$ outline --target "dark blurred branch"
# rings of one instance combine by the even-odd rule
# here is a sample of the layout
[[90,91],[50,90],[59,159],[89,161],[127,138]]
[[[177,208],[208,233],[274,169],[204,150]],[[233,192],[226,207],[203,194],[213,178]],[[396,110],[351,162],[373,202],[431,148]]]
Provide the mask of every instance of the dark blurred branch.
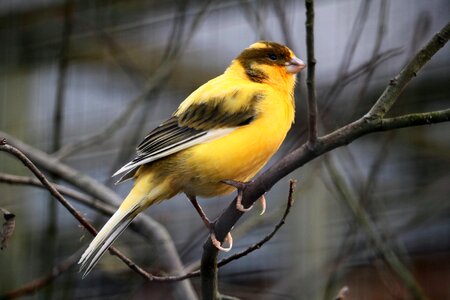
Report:
[[347,41],[342,60],[338,68],[338,73],[335,81],[330,88],[325,94],[323,98],[323,103],[327,103],[333,99],[343,90],[342,81],[345,77],[348,77],[349,69],[357,46],[361,38],[364,27],[368,19],[367,17],[370,9],[371,0],[366,0],[361,2],[359,10],[354,22],[351,33],[349,35],[349,40]]
[[[50,152],[56,151],[61,147],[64,129],[65,92],[66,88],[69,59],[70,38],[72,30],[72,22],[73,4],[71,0],[65,0],[63,13],[64,17],[61,33],[61,41],[58,65],[58,74],[55,97],[55,104],[53,113],[52,142]],[[50,196],[48,200],[48,213],[46,233],[44,239],[48,242],[43,244],[42,253],[43,258],[41,262],[43,270],[47,271],[48,267],[54,265],[54,259],[56,256],[58,236],[58,225],[57,227],[58,215],[57,204]],[[52,299],[53,290],[53,286],[50,286],[45,292],[45,298]],[[53,179],[51,175],[49,179]]]
[[[380,5],[379,15],[378,26],[377,34],[371,57],[374,58],[379,54],[383,40],[386,35],[386,31],[388,18],[388,4],[389,4],[388,0],[381,0]],[[370,83],[375,70],[376,69],[374,64],[371,64],[367,70],[365,77],[362,81],[363,83],[358,93],[359,100],[363,99],[365,95]],[[356,105],[360,104],[357,100]]]
[[[383,125],[383,116],[397,99],[405,86],[412,78],[412,73],[402,70],[395,83],[390,85],[367,115],[322,137],[319,137],[314,145],[305,144],[292,151],[246,186],[244,190],[242,203],[245,207],[249,207],[283,177],[321,155],[339,147],[346,145],[363,136],[374,132],[390,130],[410,126],[443,122],[448,120],[449,111],[426,113],[411,119],[413,123],[405,124],[403,116],[400,120],[388,121],[388,125]],[[217,291],[217,258],[218,252],[209,239],[205,242],[202,260],[202,291]],[[445,45],[450,37],[450,23],[447,23],[411,61],[406,70],[414,69],[414,75],[435,53]],[[215,222],[216,236],[221,242],[244,213],[236,210],[236,198]],[[210,293],[203,299],[217,299],[217,293]]]
[[66,0],[64,7],[64,21],[62,31],[61,47],[60,50],[58,66],[58,77],[56,90],[55,105],[53,116],[53,136],[52,151],[56,151],[60,147],[63,127],[63,120],[65,100],[65,92],[67,77],[68,57],[70,42],[70,37],[72,30],[72,20],[71,16],[73,7],[71,1]]
[[0,296],[0,300],[5,300],[14,299],[28,295],[36,293],[40,289],[48,285],[52,282],[58,277],[74,265],[75,265],[81,254],[81,250],[59,263],[53,267],[50,273],[40,278],[34,280],[24,285],[19,288],[6,292]]
[[351,33],[349,35],[349,39],[347,42],[346,47],[344,51],[344,56],[338,69],[339,73],[335,84],[339,84],[339,78],[344,74],[346,74],[349,68],[358,44],[362,36],[362,33],[366,23],[367,23],[369,13],[372,0],[365,0],[361,2],[359,10],[354,22]]
[[306,82],[308,90],[308,135],[308,142],[313,145],[316,142],[318,133],[317,132],[317,103],[316,99],[315,76],[315,69],[316,61],[314,51],[314,0],[305,0],[306,12],[306,20],[305,24],[306,30],[307,59],[307,78]]
[[[338,248],[339,249],[329,263],[327,281],[324,290],[324,299],[331,299],[336,284],[340,275],[341,265],[346,259],[352,256],[358,240],[354,238],[357,233],[359,228],[356,220],[353,219],[351,222],[348,222],[347,229],[343,235],[344,239]],[[390,145],[395,131],[391,131],[386,137],[377,152],[369,170],[369,174],[365,177],[358,172],[357,179],[358,183],[362,183],[362,187],[355,186],[353,190],[358,190],[358,193],[361,206],[366,209],[370,203],[372,194],[371,192],[374,190],[377,185],[380,172],[388,155]],[[334,198],[339,201],[338,195],[335,191],[335,189],[328,180],[323,180],[324,184]],[[346,148],[348,154],[349,152],[350,161],[354,162],[354,158],[351,154],[350,148]],[[358,167],[355,162],[351,167],[357,168]],[[339,174],[341,178],[344,175]],[[364,183],[362,181],[364,177]]]
[[373,222],[367,212],[353,196],[342,179],[338,174],[337,169],[332,165],[328,159],[325,159],[325,164],[330,175],[333,183],[341,196],[340,198],[346,203],[358,223],[364,230],[372,243],[384,260],[400,279],[413,297],[413,299],[427,299],[420,286],[406,266],[402,262],[393,250],[383,239],[379,231],[379,230]]
[[7,139],[9,144],[19,149],[36,164],[40,167],[66,181],[84,191],[90,195],[107,203],[113,204],[118,206],[122,200],[118,195],[108,188],[104,186],[99,182],[91,177],[84,174],[59,161],[50,155],[38,149],[33,147],[14,137],[4,132],[0,131],[0,137]]

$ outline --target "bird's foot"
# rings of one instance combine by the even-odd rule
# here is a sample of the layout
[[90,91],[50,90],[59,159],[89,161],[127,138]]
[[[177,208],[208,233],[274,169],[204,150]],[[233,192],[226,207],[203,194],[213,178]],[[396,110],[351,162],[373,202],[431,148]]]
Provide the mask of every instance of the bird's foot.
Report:
[[[243,207],[242,200],[243,192],[247,186],[248,182],[243,182],[232,180],[223,180],[222,182],[225,184],[232,186],[236,188],[238,193],[236,201],[236,209],[242,212],[246,212],[250,211],[253,207],[253,205],[247,208]],[[264,215],[266,208],[266,201],[264,195],[262,195],[259,199],[261,206],[261,211],[260,215]]]
[[231,234],[229,231],[225,238],[225,242],[228,243],[228,247],[223,247],[221,242],[216,238],[215,232],[213,228],[215,226],[211,226],[212,229],[210,229],[210,236],[212,243],[217,249],[221,251],[228,252],[232,249],[233,243],[233,239]]
[[225,242],[228,243],[228,247],[223,247],[220,241],[216,238],[214,226],[214,223],[210,221],[208,217],[206,215],[196,199],[196,197],[194,196],[187,195],[188,198],[191,202],[204,223],[207,228],[208,228],[210,232],[210,236],[212,243],[218,250],[222,251],[227,252],[231,250],[233,245],[233,239],[230,232],[229,232],[225,238]]

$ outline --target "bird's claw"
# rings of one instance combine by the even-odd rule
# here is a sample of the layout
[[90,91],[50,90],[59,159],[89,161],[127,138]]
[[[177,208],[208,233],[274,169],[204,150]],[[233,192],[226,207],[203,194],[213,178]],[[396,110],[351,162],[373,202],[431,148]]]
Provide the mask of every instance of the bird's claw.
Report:
[[[237,210],[245,213],[246,212],[250,211],[253,207],[253,205],[247,208],[244,207],[242,203],[242,198],[244,189],[247,187],[247,183],[234,180],[223,180],[222,182],[228,185],[232,186],[236,188],[238,193],[236,201],[236,208]],[[259,199],[261,206],[261,210],[260,215],[264,214],[266,210],[266,202],[265,197],[263,194]]]
[[259,199],[261,206],[261,210],[260,215],[263,215],[265,213],[266,209],[266,200],[264,195],[262,195]]
[[211,240],[213,245],[219,250],[224,252],[228,252],[232,249],[233,243],[233,239],[231,234],[229,231],[225,238],[225,242],[227,242],[229,246],[227,247],[223,247],[221,243],[216,237],[214,231],[212,231],[210,235]]

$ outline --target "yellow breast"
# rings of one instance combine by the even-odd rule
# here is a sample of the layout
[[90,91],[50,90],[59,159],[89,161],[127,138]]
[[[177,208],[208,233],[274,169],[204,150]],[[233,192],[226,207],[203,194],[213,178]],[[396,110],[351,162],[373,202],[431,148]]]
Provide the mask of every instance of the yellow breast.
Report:
[[290,95],[268,88],[269,92],[260,104],[258,118],[248,125],[237,128],[228,135],[212,141],[192,147],[175,155],[172,159],[176,160],[176,165],[184,167],[178,168],[180,172],[173,177],[174,186],[180,186],[182,191],[201,196],[210,197],[231,192],[233,188],[221,183],[222,180],[229,179],[240,181],[248,181],[259,171],[279,148],[287,133],[293,121],[294,109]]

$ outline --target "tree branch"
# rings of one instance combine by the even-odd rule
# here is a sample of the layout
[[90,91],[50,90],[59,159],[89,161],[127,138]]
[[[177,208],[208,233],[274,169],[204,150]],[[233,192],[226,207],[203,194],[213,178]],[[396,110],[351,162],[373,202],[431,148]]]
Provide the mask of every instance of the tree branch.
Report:
[[400,73],[392,79],[387,87],[368,113],[367,116],[372,118],[383,117],[390,109],[406,86],[423,66],[432,58],[434,54],[442,48],[447,42],[450,36],[450,22],[430,40],[425,47],[421,49]]
[[409,114],[391,118],[383,118],[380,127],[380,131],[385,131],[393,129],[431,124],[435,123],[444,122],[450,121],[450,109],[443,110],[423,113],[419,113]]
[[305,0],[306,12],[306,33],[307,55],[307,78],[306,82],[308,90],[308,133],[309,131],[308,138],[309,143],[313,144],[316,142],[318,133],[317,132],[317,102],[316,98],[315,77],[315,69],[316,61],[314,51],[314,0]]

